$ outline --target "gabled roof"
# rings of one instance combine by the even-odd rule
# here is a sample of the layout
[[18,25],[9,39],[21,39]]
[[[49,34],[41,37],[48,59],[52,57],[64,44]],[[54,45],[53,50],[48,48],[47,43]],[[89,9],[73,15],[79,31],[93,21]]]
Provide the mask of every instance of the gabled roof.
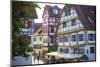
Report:
[[[74,7],[77,13],[79,18],[86,30],[95,30],[96,28],[96,6],[84,5],[78,5],[72,4],[68,4],[64,6],[63,11],[64,11],[68,8]],[[92,22],[91,20],[92,17]]]
[[34,32],[32,33],[36,33],[38,29],[39,29],[42,24],[43,23],[34,23]]
[[76,7],[75,5],[75,9],[79,17],[79,18],[84,26],[86,28],[84,29],[91,30],[95,30],[96,28],[96,6],[91,6],[83,5],[85,6],[81,5],[77,5]]
[[61,12],[61,10],[56,4],[55,6],[45,5],[42,17],[43,17],[43,14],[44,16],[46,9],[48,12],[49,16],[61,17],[60,16],[60,15],[62,13],[58,13],[58,15],[54,15],[53,12],[53,10],[54,8],[59,10],[59,12]]

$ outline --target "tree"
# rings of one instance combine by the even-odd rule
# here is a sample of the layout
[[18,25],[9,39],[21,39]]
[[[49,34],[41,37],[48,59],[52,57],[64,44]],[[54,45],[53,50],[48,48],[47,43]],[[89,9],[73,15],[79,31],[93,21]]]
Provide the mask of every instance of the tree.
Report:
[[25,19],[27,17],[31,18],[29,17],[34,18],[35,14],[36,16],[36,10],[34,9],[38,7],[39,9],[39,7],[36,3],[32,2],[17,1],[12,1],[12,58],[13,60],[15,56],[17,56],[28,57],[29,55],[28,56],[27,52],[31,52],[32,51],[32,47],[29,46],[29,42],[27,38],[28,37],[24,35],[20,36],[19,34],[21,30],[21,28],[22,28],[26,25],[23,23],[21,23],[20,18],[24,18]]

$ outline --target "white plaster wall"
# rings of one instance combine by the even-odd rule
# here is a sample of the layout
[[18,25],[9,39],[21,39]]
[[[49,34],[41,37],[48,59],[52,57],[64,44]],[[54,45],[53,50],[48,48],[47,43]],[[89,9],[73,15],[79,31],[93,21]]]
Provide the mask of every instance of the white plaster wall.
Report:
[[63,44],[63,42],[58,42],[58,46],[62,46]]
[[69,46],[69,42],[64,42],[65,47],[66,46]]
[[40,45],[44,44],[42,42],[42,40],[40,40],[40,37],[42,38],[42,36],[38,36],[34,36],[36,39],[36,41],[33,40],[34,44],[42,44]]

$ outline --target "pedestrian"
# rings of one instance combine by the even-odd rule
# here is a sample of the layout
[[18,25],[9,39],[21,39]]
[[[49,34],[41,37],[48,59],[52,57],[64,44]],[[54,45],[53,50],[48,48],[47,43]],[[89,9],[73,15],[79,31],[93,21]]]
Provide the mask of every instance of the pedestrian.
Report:
[[38,63],[39,65],[39,56],[37,56]]
[[34,65],[35,63],[35,55],[34,57]]

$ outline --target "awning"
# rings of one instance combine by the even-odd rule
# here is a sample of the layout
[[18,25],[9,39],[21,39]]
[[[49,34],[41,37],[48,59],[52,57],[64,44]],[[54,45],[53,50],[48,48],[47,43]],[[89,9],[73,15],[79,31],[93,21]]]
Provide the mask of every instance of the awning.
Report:
[[60,58],[69,59],[73,59],[82,57],[82,54],[67,54],[55,52],[51,52],[46,54],[49,56],[54,56]]

